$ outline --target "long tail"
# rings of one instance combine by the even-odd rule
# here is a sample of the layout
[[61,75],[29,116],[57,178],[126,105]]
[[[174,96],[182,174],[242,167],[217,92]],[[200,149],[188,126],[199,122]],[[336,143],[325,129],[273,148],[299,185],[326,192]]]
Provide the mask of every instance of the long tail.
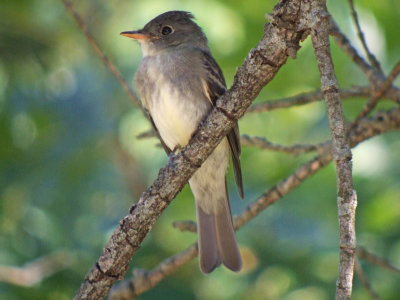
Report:
[[197,209],[198,233],[198,238],[200,262],[201,270],[205,273],[209,273],[222,263],[228,268],[233,271],[239,271],[242,265],[241,258],[234,232],[228,198],[225,196],[223,208],[218,211],[218,213],[208,214],[196,203]]

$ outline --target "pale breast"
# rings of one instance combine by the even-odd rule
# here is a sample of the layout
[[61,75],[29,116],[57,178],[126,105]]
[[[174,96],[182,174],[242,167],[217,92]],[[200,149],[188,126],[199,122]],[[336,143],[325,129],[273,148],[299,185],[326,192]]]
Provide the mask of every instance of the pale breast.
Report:
[[173,149],[177,146],[185,146],[188,142],[197,125],[201,119],[199,119],[200,115],[193,113],[197,109],[191,102],[184,98],[182,94],[174,87],[169,84],[164,84],[160,90],[150,102],[149,100],[149,109],[156,126],[159,131],[162,138],[167,146],[171,149]]
[[144,59],[136,77],[136,82],[143,101],[145,106],[151,115],[156,126],[164,142],[171,150],[178,146],[182,147],[186,145],[202,118],[207,114],[211,107],[210,102],[205,98],[201,81],[195,73],[187,72],[184,75],[179,68],[176,68],[176,64],[169,64],[164,59],[162,67],[160,69],[160,61],[162,58],[153,57]]

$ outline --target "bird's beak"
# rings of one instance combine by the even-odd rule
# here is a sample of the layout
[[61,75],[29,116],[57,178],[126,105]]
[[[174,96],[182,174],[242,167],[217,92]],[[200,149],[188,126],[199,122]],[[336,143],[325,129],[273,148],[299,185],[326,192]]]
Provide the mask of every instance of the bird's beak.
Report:
[[144,33],[140,30],[136,31],[125,31],[120,33],[120,35],[131,38],[138,40],[148,40],[153,38],[153,36],[149,34]]

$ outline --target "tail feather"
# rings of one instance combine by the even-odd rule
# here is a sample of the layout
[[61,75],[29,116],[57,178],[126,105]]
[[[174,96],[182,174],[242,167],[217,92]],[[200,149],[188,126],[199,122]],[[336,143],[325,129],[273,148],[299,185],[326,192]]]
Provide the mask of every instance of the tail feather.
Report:
[[242,265],[241,258],[236,239],[229,207],[225,210],[214,216],[215,227],[217,244],[218,248],[219,256],[223,264],[228,268],[233,271],[239,271]]
[[242,265],[241,258],[234,232],[228,200],[226,199],[224,204],[224,208],[216,214],[207,214],[201,207],[197,205],[198,235],[200,266],[201,270],[205,273],[209,273],[222,263],[228,268],[233,271],[239,271]]
[[200,267],[202,271],[207,274],[213,271],[221,262],[218,253],[217,239],[215,233],[214,215],[206,214],[197,204],[197,216],[198,224],[197,228],[198,232],[198,240],[200,263]]

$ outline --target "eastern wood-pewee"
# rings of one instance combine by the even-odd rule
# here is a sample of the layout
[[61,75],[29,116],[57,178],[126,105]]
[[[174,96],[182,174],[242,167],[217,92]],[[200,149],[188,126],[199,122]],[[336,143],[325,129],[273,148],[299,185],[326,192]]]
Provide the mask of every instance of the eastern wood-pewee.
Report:
[[[152,124],[160,139],[167,153],[185,146],[204,117],[210,112],[216,101],[226,90],[226,84],[221,70],[211,54],[206,37],[199,26],[191,19],[195,18],[191,13],[180,11],[170,11],[156,17],[139,30],[122,32],[121,35],[136,39],[140,44],[144,55],[135,77],[135,82],[145,108],[149,113]],[[240,151],[239,131],[236,125],[189,180],[189,184],[194,195],[197,209],[199,254],[201,270],[205,273],[211,272],[221,263],[233,271],[239,271],[241,267],[241,259],[234,232],[226,186],[226,174],[229,162],[229,153],[231,151],[237,186],[243,199],[243,190],[240,163]]]

